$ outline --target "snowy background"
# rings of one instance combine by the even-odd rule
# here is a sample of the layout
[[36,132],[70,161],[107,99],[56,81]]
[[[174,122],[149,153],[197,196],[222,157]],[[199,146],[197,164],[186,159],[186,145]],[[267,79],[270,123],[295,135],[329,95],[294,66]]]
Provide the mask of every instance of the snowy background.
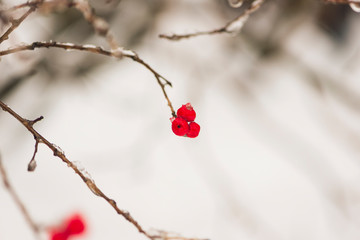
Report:
[[[173,88],[166,88],[175,109],[188,102],[194,106],[201,129],[199,137],[195,139],[178,137],[172,134],[169,109],[154,76],[140,65],[127,59],[120,61],[83,52],[68,52],[56,49],[31,51],[2,57],[0,64],[0,88],[5,86],[17,76],[36,69],[36,73],[22,81],[9,93],[1,95],[1,99],[22,116],[29,119],[45,116],[35,127],[45,138],[59,146],[70,160],[85,168],[105,194],[114,199],[120,208],[127,210],[146,229],[158,229],[175,232],[187,237],[208,238],[214,240],[339,240],[360,240],[360,40],[360,17],[347,6],[324,5],[319,1],[269,1],[257,12],[252,15],[239,35],[204,36],[177,42],[157,38],[159,33],[183,33],[220,27],[240,13],[243,9],[231,9],[225,1],[162,1],[124,0],[119,1],[93,1],[97,13],[108,20],[119,43],[134,50],[148,63],[173,83]],[[94,195],[74,172],[52,154],[44,145],[40,145],[36,158],[38,166],[34,173],[25,171],[33,153],[35,143],[31,134],[7,113],[0,111],[0,152],[11,182],[35,220],[44,225],[56,224],[74,212],[83,213],[89,226],[86,235],[73,239],[147,239],[102,200]],[[106,46],[106,42],[93,34],[92,29],[76,10],[68,10],[53,14],[35,12],[0,49],[24,42],[51,40]],[[0,240],[33,239],[33,234],[2,184],[0,190]],[[4,1],[11,5],[21,1]]]

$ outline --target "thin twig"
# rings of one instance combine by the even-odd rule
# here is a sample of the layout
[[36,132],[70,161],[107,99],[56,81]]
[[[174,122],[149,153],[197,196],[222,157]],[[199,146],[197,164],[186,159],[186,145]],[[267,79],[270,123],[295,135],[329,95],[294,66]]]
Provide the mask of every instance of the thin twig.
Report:
[[[164,96],[171,111],[172,116],[176,116],[174,109],[165,89],[166,85],[172,86],[171,82],[154,70],[150,65],[145,62],[133,51],[129,50],[125,50],[117,43],[113,34],[110,30],[107,22],[103,19],[95,15],[95,11],[88,2],[87,0],[65,0],[67,7],[74,7],[82,13],[84,17],[93,27],[96,33],[105,38],[111,49],[111,51],[104,50],[103,48],[90,45],[77,45],[70,43],[58,43],[53,41],[45,42],[35,42],[29,45],[25,45],[18,47],[14,47],[7,50],[1,51],[0,56],[26,50],[33,50],[36,48],[47,48],[51,47],[76,50],[80,50],[118,58],[127,57],[139,63],[153,73],[157,81],[160,86]],[[25,7],[30,7],[28,15],[22,17],[16,26],[12,25],[7,32],[1,37],[5,39],[29,14],[37,9],[40,4],[53,4],[57,1],[51,1],[37,0],[35,1],[29,2],[15,6],[9,10],[14,10]],[[64,5],[64,0],[60,2]]]
[[[103,193],[91,178],[87,172],[79,169],[76,165],[67,158],[61,148],[50,142],[33,128],[34,123],[35,123],[42,119],[42,116],[32,121],[26,119],[22,117],[0,100],[0,106],[3,110],[7,112],[15,118],[31,133],[38,143],[36,144],[41,143],[45,144],[49,149],[51,149],[54,155],[59,158],[70,167],[74,170],[74,171],[83,181],[95,195],[100,197],[104,199],[108,204],[110,204],[117,213],[122,216],[129,222],[141,233],[145,235],[148,239],[153,240],[159,239],[168,240],[172,239],[191,240],[200,240],[202,239],[190,238],[186,238],[178,236],[171,237],[167,235],[165,231],[161,231],[162,234],[158,235],[154,235],[150,234],[142,228],[140,224],[131,216],[129,212],[120,209],[117,205],[115,201]],[[24,214],[29,220],[34,230],[39,231],[37,226],[33,222],[26,211],[27,210],[22,210]],[[6,174],[2,167],[0,161],[1,172],[3,176],[5,186],[7,187],[10,186],[7,181]],[[17,201],[21,209],[25,209],[21,203],[19,199],[15,201]]]
[[96,33],[101,36],[105,38],[109,45],[112,50],[116,49],[120,47],[116,40],[115,39],[114,35],[110,30],[109,24],[103,19],[99,17],[95,14],[95,9],[89,4],[88,0],[77,0],[75,1],[74,2],[74,7],[82,13],[86,21],[88,21],[93,27]]
[[40,229],[39,227],[31,217],[23,202],[21,200],[10,183],[5,169],[2,162],[1,155],[0,157],[0,174],[2,178],[3,183],[5,187],[20,210],[25,219],[31,228],[33,232],[37,239],[40,239]]
[[1,9],[0,12],[6,12],[8,13],[13,12],[20,9],[27,7],[31,7],[32,6],[36,7],[38,4],[38,2],[36,1],[34,2],[28,2],[13,6],[7,9]]
[[[36,155],[38,150],[38,146],[41,140],[36,138],[35,139],[35,146],[33,155],[28,165],[28,166],[27,170],[31,172],[34,171],[37,165],[35,158]],[[36,121],[34,120],[32,125],[38,121]],[[42,115],[40,118],[37,119],[43,119]]]
[[[172,86],[171,82],[166,79],[154,70],[138,56],[135,52],[131,51],[131,54],[126,54],[122,51],[118,51],[118,49],[123,49],[119,45],[115,39],[114,35],[111,31],[107,22],[103,19],[97,16],[94,9],[89,3],[88,0],[76,0],[74,7],[80,11],[83,15],[86,20],[92,25],[94,29],[97,34],[104,37],[110,46],[111,50],[118,52],[117,58],[128,57],[139,63],[144,66],[153,73],[156,79],[162,90],[164,96],[167,101],[169,107],[174,118],[176,114],[170,100],[166,92],[165,87],[167,85]],[[165,85],[161,80],[161,79],[165,81]]]
[[[53,154],[67,164],[67,166],[73,169],[74,171],[83,181],[94,194],[102,198],[109,204],[110,204],[117,213],[122,216],[129,222],[141,233],[151,240],[161,239],[165,240],[174,239],[169,237],[165,238],[161,235],[153,235],[144,230],[138,222],[126,211],[119,208],[114,200],[110,198],[101,191],[94,181],[89,175],[86,171],[81,170],[72,162],[66,157],[64,152],[57,146],[49,141],[34,129],[33,126],[35,122],[39,121],[38,119],[43,119],[40,117],[35,120],[31,121],[26,119],[22,117],[0,100],[0,106],[3,110],[7,112],[15,118],[33,135],[34,139],[40,143],[45,144],[48,148],[52,150]],[[24,214],[33,228],[39,231],[38,227],[33,222],[18,198],[16,201],[21,208]],[[176,236],[175,240],[176,239],[191,240],[201,240],[199,239],[189,238],[185,238]],[[7,179],[5,171],[0,169],[4,179]],[[9,186],[8,181],[4,180],[5,186]],[[163,234],[167,232],[162,231]],[[14,195],[14,199],[17,197]]]
[[124,218],[137,228],[138,231],[143,234],[150,239],[155,239],[154,237],[147,233],[131,215],[126,211],[120,209],[117,205],[115,201],[107,196],[100,190],[92,179],[84,174],[79,170],[77,166],[68,159],[60,148],[50,142],[34,129],[33,126],[32,121],[23,118],[0,100],[0,106],[2,109],[10,114],[26,127],[29,132],[33,135],[35,139],[38,139],[53,151],[54,156],[60,158],[63,162],[67,164],[67,166],[72,168],[74,171],[83,181],[90,189],[94,194],[102,198],[112,206],[118,214],[122,215]]
[[40,4],[45,0],[39,0],[32,2],[37,4],[35,4],[30,6],[30,7],[20,18],[16,19],[10,19],[11,25],[8,29],[0,38],[0,44],[4,41],[8,39],[10,34],[28,17],[31,13],[35,11],[39,4]]
[[358,0],[321,0],[326,3],[339,4],[347,4],[356,3],[360,3],[360,1]]
[[61,6],[73,7],[75,5],[73,2],[73,0],[56,0],[48,1],[42,0],[44,1],[35,0],[37,1],[30,1],[17,5],[11,7],[7,9],[4,9],[0,10],[0,12],[4,12],[9,13],[16,11],[23,8],[29,7],[33,7],[37,8],[41,6],[41,7],[45,9],[48,8],[52,8],[52,7],[60,5]]
[[256,0],[252,2],[252,3],[242,14],[226,24],[226,25],[220,28],[215,29],[206,31],[200,31],[187,34],[170,34],[172,35],[164,34],[160,34],[159,37],[162,38],[174,41],[182,40],[183,39],[187,39],[203,35],[211,35],[225,33],[234,33],[239,32],[250,15],[251,14],[257,10],[263,4],[265,0]]
[[[89,52],[102,55],[118,58],[125,57],[129,58],[138,63],[142,65],[150,71],[155,77],[157,81],[161,88],[173,116],[175,116],[175,112],[171,102],[167,94],[165,89],[166,85],[172,86],[171,82],[169,81],[152,68],[149,64],[145,62],[140,58],[136,52],[129,50],[125,50],[121,48],[114,50],[110,51],[106,50],[101,47],[93,45],[78,45],[71,43],[64,43],[53,41],[45,41],[41,42],[34,42],[31,44],[18,46],[10,48],[6,50],[0,51],[0,56],[12,54],[18,52],[29,50],[34,50],[38,48],[59,48],[67,50],[76,50]],[[160,81],[163,80],[164,82]]]
[[225,27],[222,27],[217,29],[206,31],[201,31],[185,34],[170,34],[172,35],[165,34],[161,34],[160,33],[159,38],[169,39],[168,40],[176,41],[184,39],[186,39],[203,35],[212,35],[219,34],[227,32]]
[[208,240],[210,239],[196,238],[188,238],[181,236],[178,234],[170,232],[168,232],[160,230],[155,230],[157,233],[157,235],[153,235],[156,237],[154,238],[165,240]]
[[[31,44],[13,47],[6,50],[0,51],[0,56],[7,55],[27,50],[33,50],[37,48],[59,48],[67,50],[74,50],[85,51],[97,54],[118,58],[127,57],[147,68],[153,74],[161,88],[173,116],[176,115],[165,89],[166,85],[172,86],[171,82],[154,70],[150,65],[145,62],[134,51],[122,49],[117,43],[113,34],[109,31],[109,27],[107,22],[101,18],[96,16],[94,10],[90,5],[87,0],[66,0],[61,3],[65,2],[67,7],[74,7],[83,13],[84,17],[94,28],[96,33],[105,37],[110,46],[111,51],[106,50],[101,47],[90,45],[78,45],[71,43],[61,43],[52,41],[44,42],[34,42]],[[119,208],[114,200],[110,198],[101,191],[85,170],[80,170],[75,163],[71,162],[65,155],[61,148],[50,142],[34,129],[33,125],[44,118],[40,117],[34,120],[28,120],[23,118],[0,100],[0,107],[19,121],[33,136],[35,140],[35,147],[33,155],[28,167],[31,171],[36,167],[35,157],[37,153],[39,143],[42,143],[52,150],[53,154],[73,169],[75,173],[79,176],[94,194],[104,199],[107,203],[111,205],[115,211],[129,222],[141,233],[151,240],[160,239],[164,236],[152,235],[145,231],[137,221],[126,211]],[[25,7],[29,7],[28,11],[19,18],[15,20],[11,20],[11,25],[7,31],[0,37],[0,43],[6,40],[13,31],[33,12],[42,4],[56,4],[56,1],[51,1],[37,0],[14,6],[6,11],[11,12]],[[180,239],[189,240],[196,240],[192,238],[182,238]]]

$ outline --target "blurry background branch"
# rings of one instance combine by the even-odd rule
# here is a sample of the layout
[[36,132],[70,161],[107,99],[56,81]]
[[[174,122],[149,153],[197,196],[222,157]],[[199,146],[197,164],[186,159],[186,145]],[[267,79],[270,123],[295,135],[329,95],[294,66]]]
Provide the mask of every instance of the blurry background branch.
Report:
[[80,11],[85,19],[93,26],[95,32],[106,39],[112,50],[111,52],[103,50],[101,47],[91,46],[82,46],[71,43],[56,44],[56,42],[52,41],[48,43],[35,42],[27,46],[15,47],[2,51],[0,55],[6,55],[25,50],[32,50],[35,48],[43,47],[47,48],[51,47],[55,47],[67,49],[73,49],[89,51],[96,53],[115,57],[120,59],[124,56],[129,58],[139,63],[152,72],[158,83],[161,88],[163,94],[171,111],[172,116],[175,116],[175,112],[171,102],[165,89],[166,85],[172,86],[171,82],[155,71],[152,67],[139,57],[139,55],[133,51],[124,49],[117,43],[113,34],[109,29],[109,24],[103,19],[95,15],[95,10],[92,8],[87,0],[57,0],[52,1],[36,0],[9,8],[6,12],[11,12],[20,8],[29,7],[29,10],[19,19],[12,21],[12,25],[10,27],[0,38],[0,43],[8,38],[12,31],[14,31],[27,16],[41,6],[43,11],[51,12],[60,6],[61,7],[74,7]]
[[[117,205],[115,201],[104,194],[98,187],[93,179],[86,173],[78,169],[78,167],[66,157],[64,152],[57,146],[55,144],[51,143],[34,129],[33,126],[37,121],[33,121],[25,119],[15,112],[11,108],[1,101],[0,102],[0,106],[3,110],[7,112],[15,118],[33,135],[36,142],[34,155],[31,161],[35,160],[35,155],[37,151],[37,145],[39,142],[44,144],[53,151],[54,155],[62,160],[67,166],[72,168],[74,171],[83,181],[95,195],[102,198],[114,208],[117,213],[125,218],[129,222],[136,227],[139,232],[143,234],[148,238],[153,240],[157,238],[147,233],[140,225],[130,214],[129,212],[120,209]],[[6,180],[6,174],[1,165],[0,165],[4,183],[5,185],[11,193],[14,199],[21,208],[26,218],[29,222],[36,233],[39,231],[38,229],[29,216],[24,206],[19,199],[9,184]]]
[[178,40],[190,38],[199,36],[204,35],[210,35],[224,33],[239,33],[241,30],[243,26],[251,14],[257,10],[263,4],[265,0],[256,0],[251,3],[251,4],[242,14],[226,24],[225,26],[212,30],[195,32],[187,34],[171,34],[173,35],[161,34],[158,36],[161,38],[165,38],[165,39],[177,41]]
[[[29,6],[31,7],[20,17],[21,18],[15,19],[11,17],[8,17],[9,21],[11,24],[11,25],[8,29],[0,38],[0,44],[4,41],[8,39],[10,34],[27,18],[30,14],[36,10],[36,8],[45,0],[36,0],[30,3],[33,3]],[[15,9],[21,8],[22,6],[20,7],[10,8],[9,12],[10,11],[12,11]]]
[[360,3],[360,1],[358,0],[321,0],[326,3],[341,4],[347,4],[356,3]]
[[1,154],[0,156],[0,173],[4,186],[11,196],[14,202],[20,210],[26,221],[28,223],[37,239],[40,239],[40,230],[39,226],[38,226],[30,215],[23,202],[15,191],[8,178],[7,173],[3,164]]
[[[56,145],[50,142],[33,128],[33,125],[44,118],[40,117],[34,120],[27,120],[22,117],[1,101],[0,102],[0,106],[3,111],[7,112],[20,122],[33,136],[36,142],[35,147],[35,151],[31,161],[32,162],[34,161],[37,150],[38,143],[42,143],[46,145],[52,151],[54,155],[62,160],[66,165],[74,170],[74,171],[83,181],[95,195],[104,199],[118,214],[122,216],[135,227],[139,232],[143,234],[148,238],[152,240],[159,239],[165,239],[161,235],[152,235],[145,231],[137,221],[126,211],[119,208],[114,200],[105,195],[95,183],[86,170],[81,170],[72,162],[66,157],[64,152]],[[4,169],[1,164],[1,158],[0,161],[0,169],[4,184],[14,199],[21,209],[25,217],[29,223],[32,227],[35,233],[39,232],[37,225],[33,222],[23,204],[12,188],[7,179],[6,173]],[[166,239],[172,239],[167,237]]]

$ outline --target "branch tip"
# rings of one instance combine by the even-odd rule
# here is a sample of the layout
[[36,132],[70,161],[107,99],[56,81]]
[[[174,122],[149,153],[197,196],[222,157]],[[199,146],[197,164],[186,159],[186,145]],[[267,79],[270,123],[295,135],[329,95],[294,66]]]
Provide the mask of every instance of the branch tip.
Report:
[[43,119],[45,118],[42,116],[39,117],[33,120],[29,120],[28,123],[32,126],[36,123],[42,120]]

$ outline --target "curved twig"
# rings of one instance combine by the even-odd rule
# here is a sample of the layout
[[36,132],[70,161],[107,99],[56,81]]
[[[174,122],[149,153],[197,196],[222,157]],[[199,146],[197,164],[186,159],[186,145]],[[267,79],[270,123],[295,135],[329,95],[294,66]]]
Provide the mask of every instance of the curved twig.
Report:
[[36,10],[36,8],[45,0],[36,0],[28,3],[31,4],[29,9],[19,18],[17,19],[10,19],[11,25],[8,29],[0,38],[0,44],[9,38],[9,35],[25,20],[30,14]]
[[173,116],[175,116],[175,112],[171,102],[167,94],[165,89],[166,85],[172,86],[171,82],[154,70],[150,65],[140,58],[136,52],[130,50],[126,50],[122,48],[115,49],[110,51],[98,46],[92,45],[78,45],[71,43],[64,43],[53,41],[44,41],[42,42],[34,42],[31,44],[27,44],[10,48],[9,49],[0,51],[0,56],[3,56],[23,51],[30,50],[34,50],[38,48],[59,48],[67,50],[73,50],[84,51],[116,58],[120,58],[124,57],[129,58],[138,63],[142,65],[146,68],[153,74],[161,88],[164,96],[167,101],[169,107]]
[[187,39],[203,35],[211,35],[225,33],[234,33],[239,32],[250,15],[251,14],[257,10],[263,4],[265,0],[256,0],[252,2],[252,4],[243,13],[231,21],[229,22],[224,26],[216,29],[205,31],[200,31],[187,34],[160,34],[159,37],[162,38],[174,41],[182,40],[183,39]]
[[51,149],[54,155],[62,160],[67,166],[72,168],[77,175],[78,175],[94,194],[102,198],[112,206],[118,214],[122,215],[124,218],[137,228],[138,231],[143,234],[150,239],[153,240],[156,238],[146,232],[134,218],[126,211],[120,209],[114,200],[110,198],[101,191],[92,179],[85,174],[80,170],[79,170],[77,166],[66,157],[64,152],[57,146],[49,141],[39,133],[33,128],[33,121],[28,120],[23,118],[0,100],[0,106],[3,110],[7,112],[17,119],[20,123],[26,127],[29,132],[33,135],[35,139],[38,139],[49,148]]

